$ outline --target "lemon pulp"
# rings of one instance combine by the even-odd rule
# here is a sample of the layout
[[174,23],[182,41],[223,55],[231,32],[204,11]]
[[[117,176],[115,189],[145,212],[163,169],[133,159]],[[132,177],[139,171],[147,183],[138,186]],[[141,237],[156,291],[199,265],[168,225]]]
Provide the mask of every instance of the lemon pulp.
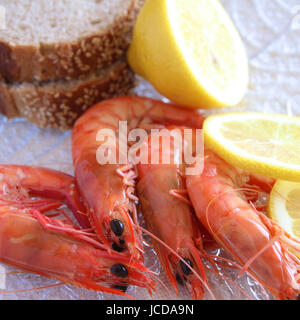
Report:
[[[278,180],[274,186],[270,195],[269,203],[268,208],[268,213],[270,217],[274,220],[286,231],[291,235],[296,238],[300,239],[300,183],[280,180]],[[299,251],[294,253],[300,257]]]
[[229,113],[209,117],[204,123],[204,135],[206,145],[222,157],[231,164],[249,171],[278,179],[294,181],[300,181],[300,118],[276,114],[250,113]]

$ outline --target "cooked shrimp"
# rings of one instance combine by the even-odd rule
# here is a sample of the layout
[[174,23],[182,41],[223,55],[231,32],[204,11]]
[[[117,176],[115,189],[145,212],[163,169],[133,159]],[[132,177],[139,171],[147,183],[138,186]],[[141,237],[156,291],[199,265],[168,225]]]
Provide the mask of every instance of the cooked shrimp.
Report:
[[88,241],[88,236],[83,236],[74,229],[72,225],[67,225],[61,222],[57,225],[56,221],[46,217],[47,225],[52,227],[44,227],[40,222],[43,218],[39,217],[40,213],[34,209],[15,207],[1,203],[0,208],[0,262],[4,263],[23,270],[59,280],[67,284],[71,284],[86,289],[127,296],[124,292],[129,284],[147,288],[150,292],[154,287],[153,281],[147,276],[143,274],[147,269],[129,258],[116,253],[108,253],[106,249],[101,249],[101,245],[97,247]]
[[[198,248],[201,240],[197,223],[196,223],[192,207],[187,196],[187,192],[185,184],[184,169],[179,160],[173,158],[179,155],[175,148],[171,140],[169,153],[172,160],[170,164],[137,164],[139,178],[138,179],[137,188],[143,214],[149,231],[166,244],[166,246],[154,240],[154,247],[164,270],[169,280],[178,294],[177,284],[183,285],[187,285],[191,292],[194,299],[202,299],[204,294],[203,284],[206,280],[200,252]],[[155,147],[151,145],[151,135],[148,141],[149,155],[154,151],[160,155],[160,159],[162,159],[162,143]],[[203,279],[203,282],[175,255],[168,248],[172,249],[188,263]],[[169,131],[176,128],[168,127]],[[202,127],[201,121],[197,126]]]
[[[138,199],[135,194],[135,187],[136,173],[135,168],[131,163],[119,164],[108,164],[100,165],[97,161],[97,151],[104,141],[97,141],[97,133],[102,129],[112,129],[118,139],[125,137],[119,137],[119,125],[121,121],[128,121],[128,130],[135,128],[151,128],[169,124],[178,124],[193,125],[203,119],[201,115],[194,111],[146,98],[132,97],[121,97],[102,102],[87,110],[76,123],[73,130],[73,161],[75,169],[75,174],[78,185],[86,206],[90,222],[101,241],[108,247],[120,252],[127,250],[134,259],[142,259],[142,239],[133,224],[138,224],[136,206]],[[120,151],[118,143],[116,147],[118,156]]]
[[[132,284],[147,288],[150,293],[154,286],[154,282],[145,274],[149,271],[142,265],[123,255],[108,252],[102,243],[97,240],[95,234],[89,229],[79,229],[64,213],[63,203],[81,218],[83,208],[74,182],[74,178],[61,172],[42,168],[14,165],[0,165],[0,261],[23,270],[35,273],[88,289],[123,295],[127,285]],[[63,214],[64,219],[51,218]]]
[[291,246],[296,250],[300,251],[300,243],[298,239],[293,239],[274,222],[248,202],[243,190],[249,190],[247,184],[256,182],[267,190],[273,184],[272,180],[265,181],[257,176],[252,176],[243,170],[233,167],[212,152],[207,149],[204,160],[204,169],[203,174],[187,176],[187,186],[188,192],[198,218],[218,243],[224,247],[227,252],[231,254],[242,267],[242,271],[248,271],[276,297],[282,299],[297,299],[300,295],[300,260],[287,249]]

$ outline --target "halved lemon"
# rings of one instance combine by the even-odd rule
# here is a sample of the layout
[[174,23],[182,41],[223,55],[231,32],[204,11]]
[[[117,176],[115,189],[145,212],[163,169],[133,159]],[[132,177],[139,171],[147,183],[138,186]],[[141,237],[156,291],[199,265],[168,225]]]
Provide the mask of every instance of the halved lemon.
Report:
[[242,168],[251,172],[274,178],[285,180],[300,182],[300,118],[283,115],[258,113],[231,113],[215,115],[206,119],[204,123],[204,131],[205,145],[214,151],[228,162],[235,166]]
[[133,39],[128,54],[129,63],[133,70],[145,78],[163,95],[178,104],[197,108],[210,108],[236,105],[243,98],[248,82],[248,62],[245,50],[239,35],[233,23],[218,0],[147,0],[138,17],[134,30]]
[[[269,216],[274,220],[286,231],[291,235],[299,239],[300,241],[300,183],[280,180],[278,180],[275,184],[270,195],[268,211]],[[300,252],[296,255],[300,256]]]

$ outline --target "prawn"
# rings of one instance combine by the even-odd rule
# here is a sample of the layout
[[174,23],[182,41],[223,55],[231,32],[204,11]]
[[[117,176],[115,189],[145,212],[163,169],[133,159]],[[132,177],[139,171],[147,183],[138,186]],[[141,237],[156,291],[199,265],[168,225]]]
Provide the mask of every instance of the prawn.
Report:
[[66,284],[71,284],[81,288],[126,296],[129,297],[125,292],[129,284],[138,286],[150,289],[154,289],[154,282],[140,271],[147,272],[147,269],[138,263],[130,260],[130,258],[116,253],[110,253],[105,250],[101,246],[97,247],[76,233],[77,230],[71,225],[67,225],[60,221],[59,226],[62,226],[63,231],[56,227],[55,220],[47,218],[48,225],[52,225],[54,228],[44,227],[40,222],[43,218],[39,217],[40,213],[33,209],[8,206],[2,203],[0,207],[0,262],[23,270],[29,272],[58,280]]
[[[56,209],[63,204],[67,205],[72,211],[80,225],[84,228],[90,227],[88,219],[84,213],[84,208],[75,181],[74,177],[64,173],[55,170],[38,167],[33,167],[21,165],[0,165],[0,200],[4,198],[7,204],[9,202],[14,203],[25,201],[29,204],[29,196],[38,197],[45,197],[50,200],[54,200],[58,202],[44,200],[39,202],[35,201],[31,204],[39,205],[38,209],[42,211],[48,211],[51,209]],[[41,205],[47,205],[43,210],[42,209]]]
[[299,251],[300,247],[299,240],[291,238],[281,227],[258,210],[248,200],[243,191],[248,190],[247,183],[256,183],[268,192],[274,183],[271,178],[266,180],[262,178],[230,165],[211,151],[206,149],[204,160],[204,170],[202,174],[188,176],[186,181],[188,193],[196,214],[199,220],[212,236],[242,267],[242,272],[248,271],[276,297],[280,299],[300,299],[300,260],[289,250],[290,246]]
[[[135,261],[131,261],[130,257],[108,252],[103,244],[95,238],[95,234],[88,229],[80,229],[69,219],[62,220],[51,218],[47,215],[48,211],[53,212],[60,208],[63,202],[75,211],[83,209],[76,189],[73,177],[58,171],[42,168],[14,165],[0,165],[0,262],[19,268],[23,270],[59,280],[64,283],[71,284],[82,288],[127,296],[125,292],[129,284],[140,286],[148,289],[150,293],[155,288],[154,281],[145,274],[151,272],[142,265]],[[56,216],[62,214],[61,210],[51,215]],[[39,199],[31,199],[38,196]]]
[[[137,190],[141,205],[142,212],[148,228],[154,235],[164,242],[167,246],[163,245],[159,242],[154,241],[154,248],[157,253],[163,268],[177,295],[178,293],[177,284],[186,285],[191,292],[194,299],[202,299],[204,294],[203,284],[206,280],[201,254],[198,248],[202,247],[201,240],[195,219],[192,207],[187,197],[184,169],[179,160],[174,158],[178,153],[172,143],[170,143],[170,159],[177,160],[168,164],[149,164],[137,164],[138,174]],[[149,156],[153,147],[156,153],[158,153],[162,159],[162,143],[157,146],[151,146],[151,135],[148,140]],[[180,260],[178,256],[182,257],[187,264],[202,276],[203,282]],[[169,247],[179,255],[176,256],[167,248]],[[199,121],[198,127],[202,128],[202,123]],[[176,127],[166,127],[171,130]]]
[[[84,201],[90,223],[101,241],[110,249],[120,252],[127,250],[134,260],[143,260],[142,236],[134,225],[138,225],[136,205],[139,201],[135,194],[137,173],[134,165],[129,162],[124,164],[99,164],[96,157],[97,151],[104,142],[97,140],[97,133],[102,129],[109,129],[113,131],[116,137],[122,139],[119,135],[119,125],[121,121],[127,121],[128,129],[139,128],[149,129],[169,124],[178,125],[184,124],[194,126],[204,119],[195,111],[151,99],[138,97],[121,97],[104,101],[88,109],[77,121],[73,129],[72,138],[73,162],[77,184]],[[118,143],[114,142],[117,152],[120,152]]]

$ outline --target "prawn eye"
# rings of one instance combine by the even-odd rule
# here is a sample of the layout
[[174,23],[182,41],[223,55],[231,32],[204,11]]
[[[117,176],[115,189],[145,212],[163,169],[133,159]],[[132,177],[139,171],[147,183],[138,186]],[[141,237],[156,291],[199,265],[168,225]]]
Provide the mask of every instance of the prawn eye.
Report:
[[122,278],[126,278],[128,275],[128,271],[126,267],[124,265],[120,264],[116,264],[112,266],[111,269],[112,274],[114,274],[114,275]]
[[182,286],[184,285],[184,283],[182,279],[178,273],[176,273],[176,279],[178,284]]
[[123,252],[125,248],[121,246],[120,247],[117,243],[113,243],[111,246],[112,249],[117,252]]
[[[185,264],[181,261],[180,260],[180,265],[183,273],[186,275],[187,275],[191,274],[192,270],[191,272],[190,268],[187,267],[186,264]],[[185,260],[187,264],[189,264],[192,269],[193,265],[191,261],[187,258],[184,258],[184,260]]]
[[110,226],[112,230],[116,236],[121,236],[123,234],[124,230],[124,224],[119,220],[115,219],[110,221]]
[[128,287],[124,285],[125,286],[120,285],[116,285],[111,288],[119,290],[125,293],[126,292]]

